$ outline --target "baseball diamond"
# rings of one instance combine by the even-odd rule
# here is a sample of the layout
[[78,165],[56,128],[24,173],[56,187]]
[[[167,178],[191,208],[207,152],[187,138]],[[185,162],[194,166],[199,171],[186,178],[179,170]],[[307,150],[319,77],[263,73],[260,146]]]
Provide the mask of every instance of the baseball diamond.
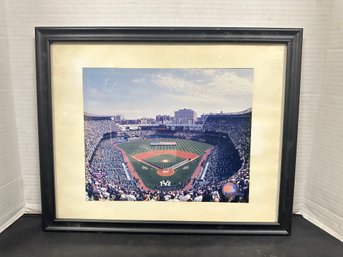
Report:
[[145,159],[145,161],[161,169],[169,168],[181,162],[185,161],[185,159],[174,155],[168,154],[162,154],[160,155],[159,155]]
[[[177,188],[181,188],[185,187],[200,164],[201,158],[207,150],[214,146],[210,144],[186,139],[166,138],[162,138],[164,144],[158,144],[158,139],[140,139],[115,145],[122,150],[132,165],[128,165],[131,173],[139,175],[137,177],[148,189],[158,189],[160,186],[161,177],[167,177],[171,187]],[[165,144],[165,142],[170,142],[170,144]],[[184,170],[183,168],[187,166]]]

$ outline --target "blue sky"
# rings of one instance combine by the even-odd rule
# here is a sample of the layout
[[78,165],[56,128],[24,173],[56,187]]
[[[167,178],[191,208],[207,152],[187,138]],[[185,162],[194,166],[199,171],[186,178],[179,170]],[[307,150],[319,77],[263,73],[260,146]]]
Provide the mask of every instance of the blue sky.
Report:
[[183,69],[129,68],[83,68],[84,111],[91,114],[111,115],[122,114],[127,119],[134,119],[144,117],[154,117],[158,114],[162,114],[173,115],[176,110],[183,108],[190,108],[197,112],[198,116],[203,113],[216,112],[230,112],[241,111],[252,107],[253,69]]

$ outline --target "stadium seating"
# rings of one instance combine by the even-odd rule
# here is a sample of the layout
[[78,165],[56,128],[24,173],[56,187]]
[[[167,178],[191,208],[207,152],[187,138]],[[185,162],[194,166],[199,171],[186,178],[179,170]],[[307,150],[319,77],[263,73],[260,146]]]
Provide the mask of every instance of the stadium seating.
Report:
[[[174,132],[174,138],[182,138],[207,142],[215,145],[203,164],[209,163],[203,179],[193,179],[192,184],[192,189],[184,190],[185,184],[165,188],[161,187],[154,190],[148,190],[139,186],[139,181],[125,170],[125,161],[121,151],[113,145],[124,140],[121,138],[112,135],[120,131],[119,127],[113,120],[87,119],[84,124],[85,131],[86,183],[86,196],[88,200],[148,201],[187,201],[220,202],[248,202],[249,190],[251,116],[251,112],[243,115],[216,115],[208,116],[201,131],[180,131]],[[151,137],[158,138],[153,130],[145,130],[143,131],[129,131],[125,133],[128,138],[139,139],[145,139]],[[237,192],[233,198],[225,196],[221,189],[228,182],[234,183],[237,187]]]

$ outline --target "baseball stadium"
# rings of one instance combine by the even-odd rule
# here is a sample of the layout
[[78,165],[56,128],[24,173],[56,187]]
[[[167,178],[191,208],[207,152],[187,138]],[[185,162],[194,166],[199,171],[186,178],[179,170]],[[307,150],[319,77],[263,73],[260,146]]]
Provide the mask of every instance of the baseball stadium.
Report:
[[92,201],[173,201],[196,202],[237,202],[244,203],[249,201],[250,155],[251,109],[237,113],[225,113],[203,115],[203,120],[196,124],[183,121],[159,121],[161,117],[145,122],[134,121],[129,122],[113,116],[107,116],[84,114],[85,150],[86,184],[86,199]]

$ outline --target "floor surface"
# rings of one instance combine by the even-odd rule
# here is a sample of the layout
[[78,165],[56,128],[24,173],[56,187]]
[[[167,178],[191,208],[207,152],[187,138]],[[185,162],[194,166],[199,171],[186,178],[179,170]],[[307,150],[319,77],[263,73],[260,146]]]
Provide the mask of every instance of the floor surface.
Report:
[[217,235],[168,235],[146,234],[124,234],[60,232],[45,232],[41,231],[40,216],[23,216],[0,235],[0,257],[10,256],[27,257],[63,257],[67,256],[80,257],[90,256],[95,257],[118,256],[122,257],[131,256],[156,256],[160,257],[169,256],[177,257],[190,256],[200,257],[205,256],[217,257],[221,256],[234,257],[246,256],[281,257],[343,257],[343,243],[313,225],[300,216],[294,216],[292,236],[239,236]]

